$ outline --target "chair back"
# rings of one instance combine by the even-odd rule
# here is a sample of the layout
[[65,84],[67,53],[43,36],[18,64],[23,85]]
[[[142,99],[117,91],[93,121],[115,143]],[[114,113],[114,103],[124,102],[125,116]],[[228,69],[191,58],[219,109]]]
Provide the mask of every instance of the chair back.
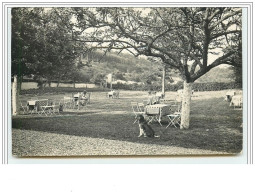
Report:
[[118,98],[119,98],[119,91],[117,91],[119,90],[115,91],[115,97]]
[[177,104],[177,101],[176,100],[168,99],[160,99],[160,103],[164,104],[168,104],[173,105]]
[[138,103],[136,102],[131,102],[131,106],[134,113],[137,112],[139,112],[138,105]]
[[41,107],[42,106],[48,106],[48,100],[44,99],[46,100],[40,100],[36,102],[37,110],[40,110],[38,111],[42,110]]
[[160,108],[158,107],[153,107],[147,106],[146,109],[146,114],[149,115],[155,115],[160,114]]
[[144,103],[139,103],[138,102],[137,107],[140,112],[145,112],[145,108]]
[[89,92],[85,95],[87,95],[87,102],[90,103],[91,93],[92,92]]

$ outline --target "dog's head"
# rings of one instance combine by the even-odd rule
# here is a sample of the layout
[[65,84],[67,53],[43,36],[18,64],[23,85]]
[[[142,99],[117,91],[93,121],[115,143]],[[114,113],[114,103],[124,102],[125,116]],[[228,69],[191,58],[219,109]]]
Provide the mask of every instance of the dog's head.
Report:
[[146,121],[145,120],[143,115],[139,115],[135,118],[137,119],[139,123]]

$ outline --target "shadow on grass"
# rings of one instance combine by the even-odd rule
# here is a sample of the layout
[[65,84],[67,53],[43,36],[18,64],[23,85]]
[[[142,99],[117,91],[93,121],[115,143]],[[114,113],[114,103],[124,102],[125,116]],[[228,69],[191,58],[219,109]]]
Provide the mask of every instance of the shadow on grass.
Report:
[[12,127],[20,129],[46,132],[69,135],[116,140],[127,141],[131,142],[171,146],[175,146],[187,148],[202,149],[214,151],[218,151],[232,153],[239,153],[242,149],[242,134],[240,131],[240,124],[242,120],[242,116],[241,111],[237,112],[230,108],[227,103],[215,99],[210,101],[211,105],[206,101],[195,101],[192,103],[191,122],[190,129],[186,130],[181,130],[178,128],[170,127],[166,129],[168,122],[165,118],[163,122],[162,121],[163,127],[156,123],[151,125],[155,131],[161,137],[157,138],[138,138],[139,128],[137,123],[133,124],[134,120],[134,116],[132,113],[124,114],[101,114],[97,112],[66,113],[65,115],[57,117],[45,117],[23,118],[17,117],[12,119]]

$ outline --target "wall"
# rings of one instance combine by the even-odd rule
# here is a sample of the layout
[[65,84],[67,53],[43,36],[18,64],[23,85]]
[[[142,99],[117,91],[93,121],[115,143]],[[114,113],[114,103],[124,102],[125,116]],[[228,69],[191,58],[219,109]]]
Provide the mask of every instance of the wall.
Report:
[[[22,85],[21,89],[23,90],[30,89],[37,89],[38,87],[36,82],[23,82]],[[76,83],[75,86],[75,88],[97,88],[98,86],[94,84],[78,83]],[[73,87],[73,84],[67,83],[61,83],[60,82],[59,87]],[[57,83],[51,83],[51,87],[57,87]]]

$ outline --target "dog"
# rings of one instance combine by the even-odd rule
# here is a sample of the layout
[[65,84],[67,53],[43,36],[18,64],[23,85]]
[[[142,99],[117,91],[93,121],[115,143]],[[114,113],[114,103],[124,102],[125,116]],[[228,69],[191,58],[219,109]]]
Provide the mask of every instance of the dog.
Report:
[[139,126],[140,132],[140,133],[138,137],[144,136],[145,137],[160,137],[154,134],[156,133],[154,131],[149,124],[148,124],[143,115],[138,115],[137,118]]

